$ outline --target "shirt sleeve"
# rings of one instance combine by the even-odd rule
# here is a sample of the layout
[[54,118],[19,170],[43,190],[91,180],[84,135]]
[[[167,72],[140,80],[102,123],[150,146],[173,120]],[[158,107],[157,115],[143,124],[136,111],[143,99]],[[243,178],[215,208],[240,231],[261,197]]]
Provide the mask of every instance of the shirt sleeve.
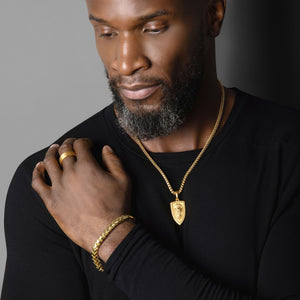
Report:
[[240,293],[220,285],[214,282],[197,270],[188,266],[171,252],[163,247],[145,230],[141,224],[137,224],[134,228],[113,253],[105,266],[105,271],[111,280],[132,300],[143,299],[143,300],[158,299],[186,300],[215,299],[244,299],[256,299],[249,296],[240,294]]
[[205,275],[201,270],[186,265],[184,261],[162,246],[145,230],[141,224],[137,225],[122,242],[108,260],[105,270],[112,281],[132,300],[144,299],[201,300],[260,299],[267,300],[286,299],[293,300],[300,299],[300,169],[299,148],[294,145],[290,144],[283,147],[279,164],[280,170],[281,183],[278,189],[278,197],[263,248],[260,255],[257,278],[257,295],[244,295],[231,287],[223,286]]
[[146,299],[198,300],[203,299],[209,300],[250,299],[300,299],[300,275],[299,271],[300,267],[299,255],[300,251],[300,221],[295,218],[294,211],[283,216],[274,226],[267,241],[261,261],[258,283],[258,298],[253,295],[243,295],[239,291],[220,285],[204,275],[198,270],[191,268],[169,251],[165,249],[146,232],[142,225],[137,225],[122,242],[107,262],[105,270],[110,278],[131,300]]
[[1,300],[24,299],[29,299],[33,300],[48,299],[89,299],[89,291],[86,279],[79,263],[75,258],[70,240],[65,236],[47,210],[42,201],[31,187],[31,180],[32,166],[25,161],[17,170],[13,178],[8,191],[5,210],[5,230],[7,250],[7,259],[2,290]]
[[267,295],[271,299],[300,299],[300,154],[300,130],[298,129],[295,135],[291,137],[287,136],[281,148],[280,165],[280,183],[278,187],[278,197],[276,205],[270,224],[270,230],[261,254],[260,265],[258,276],[258,289],[262,295]]

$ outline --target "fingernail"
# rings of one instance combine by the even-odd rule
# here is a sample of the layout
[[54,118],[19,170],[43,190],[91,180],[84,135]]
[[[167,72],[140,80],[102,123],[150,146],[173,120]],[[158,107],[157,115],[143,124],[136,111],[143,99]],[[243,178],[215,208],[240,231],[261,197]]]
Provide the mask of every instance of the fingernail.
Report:
[[59,147],[61,145],[57,144],[52,144],[50,147],[50,148]]
[[107,152],[113,153],[113,149],[109,146],[107,145],[105,146],[104,147]]

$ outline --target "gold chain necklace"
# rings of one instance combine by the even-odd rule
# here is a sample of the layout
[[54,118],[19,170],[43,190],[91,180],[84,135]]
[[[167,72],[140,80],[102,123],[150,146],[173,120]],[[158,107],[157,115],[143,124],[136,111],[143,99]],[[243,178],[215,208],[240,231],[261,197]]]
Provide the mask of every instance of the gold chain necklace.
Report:
[[176,197],[174,201],[170,203],[171,213],[174,220],[178,225],[182,224],[184,220],[186,215],[186,211],[185,202],[179,199],[179,195],[183,190],[187,178],[208,147],[216,132],[220,124],[222,118],[224,106],[225,98],[225,93],[223,85],[219,82],[221,89],[221,101],[218,116],[216,122],[212,131],[206,143],[194,161],[185,174],[182,180],[180,187],[178,191],[174,191],[166,175],[162,170],[152,158],[144,147],[139,138],[135,137],[136,142],[142,151],[149,160],[162,176],[166,183],[168,187],[170,192]]

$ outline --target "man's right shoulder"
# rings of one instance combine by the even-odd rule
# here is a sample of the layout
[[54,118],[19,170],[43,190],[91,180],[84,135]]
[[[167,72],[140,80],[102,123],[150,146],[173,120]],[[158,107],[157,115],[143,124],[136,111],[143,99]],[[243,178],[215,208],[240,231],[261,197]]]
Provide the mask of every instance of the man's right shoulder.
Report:
[[[112,133],[113,129],[109,124],[113,111],[112,105],[109,105],[65,133],[59,138],[51,143],[46,147],[36,152],[29,156],[21,162],[15,172],[10,184],[7,195],[6,208],[6,223],[9,223],[9,220],[14,218],[8,218],[8,214],[11,210],[13,216],[17,210],[24,212],[27,211],[26,215],[38,215],[43,211],[47,214],[43,205],[35,191],[31,188],[32,173],[36,164],[44,159],[46,152],[51,144],[55,143],[62,144],[63,141],[68,138],[90,138],[94,143],[96,149],[97,147],[97,155],[96,159],[100,159],[100,155],[99,147],[110,142],[114,138]],[[49,178],[46,182],[50,184]]]
[[113,108],[112,104],[111,104],[82,122],[69,130],[60,137],[54,141],[50,142],[48,146],[32,154],[25,159],[20,165],[18,169],[22,169],[26,174],[31,173],[34,167],[38,162],[43,160],[46,152],[51,144],[55,143],[62,144],[65,139],[70,138],[88,138],[92,140],[95,144],[103,144],[109,143],[112,138],[112,126],[109,126],[109,123],[114,121],[112,118]]
[[92,150],[96,159],[99,161],[101,160],[100,155],[101,151],[99,151],[100,147],[106,144],[112,144],[114,140],[116,140],[114,133],[112,133],[113,127],[108,122],[114,122],[115,118],[113,116],[113,106],[109,105],[103,109],[69,130],[56,140],[52,142],[50,142],[48,146],[30,155],[21,162],[15,172],[9,187],[7,195],[9,199],[12,194],[14,199],[15,197],[22,198],[22,194],[26,194],[27,197],[31,196],[36,197],[35,193],[31,187],[32,172],[36,164],[44,159],[46,152],[51,144],[55,143],[62,144],[65,139],[70,138],[89,138],[93,141],[94,145]]

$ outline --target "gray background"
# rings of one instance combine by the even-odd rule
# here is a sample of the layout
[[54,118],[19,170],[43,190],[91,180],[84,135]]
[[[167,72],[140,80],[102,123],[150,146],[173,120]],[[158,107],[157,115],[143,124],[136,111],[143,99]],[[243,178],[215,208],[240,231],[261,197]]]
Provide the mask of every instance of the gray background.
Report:
[[[102,66],[95,48],[92,27],[89,23],[85,1],[65,0],[40,1],[28,0],[0,0],[0,136],[1,140],[0,171],[1,188],[0,192],[0,275],[1,288],[6,256],[3,222],[5,199],[9,183],[17,166],[29,155],[49,145],[69,129],[110,103],[110,98]],[[300,0],[279,1],[257,0],[228,0],[228,9],[221,36],[217,40],[217,57],[219,78],[226,86],[236,86],[250,93],[295,107],[300,108],[300,99],[298,91],[300,76],[296,71],[300,69],[300,45],[298,36],[300,25],[297,14]]]

